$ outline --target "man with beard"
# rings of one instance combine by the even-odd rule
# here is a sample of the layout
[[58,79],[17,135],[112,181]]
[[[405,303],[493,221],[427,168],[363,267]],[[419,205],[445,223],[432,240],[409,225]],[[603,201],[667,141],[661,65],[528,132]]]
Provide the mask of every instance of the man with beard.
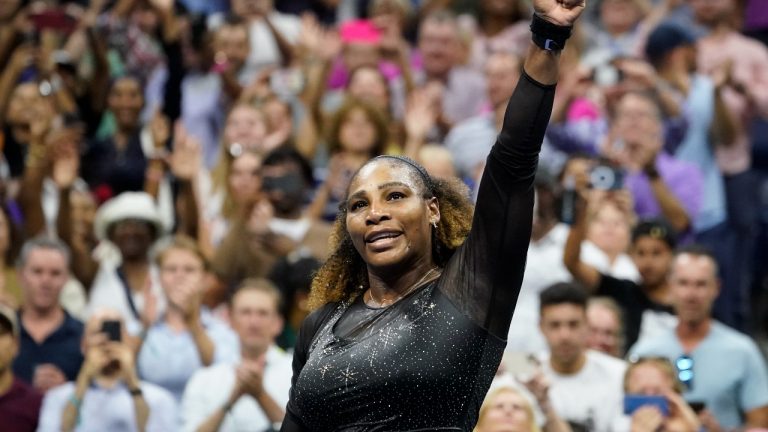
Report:
[[589,329],[586,312],[588,298],[584,289],[572,283],[558,283],[541,292],[540,299],[540,327],[549,347],[549,353],[541,358],[542,372],[550,384],[549,395],[555,411],[570,424],[573,431],[593,431],[629,430],[621,410],[623,398],[623,377],[627,365],[622,361],[599,352],[588,349]]
[[677,251],[669,278],[670,296],[679,320],[677,326],[651,338],[642,338],[630,352],[631,357],[661,357],[669,359],[677,368],[678,376],[687,389],[682,396],[689,402],[703,403],[705,410],[699,417],[707,430],[734,430],[746,425],[745,430],[768,428],[768,374],[765,361],[754,341],[747,336],[734,330],[711,318],[711,314],[716,297],[720,294],[717,264],[711,253],[699,246],[693,245]]
[[[88,322],[83,340],[83,349],[85,353],[85,361],[75,381],[70,382],[51,390],[43,401],[38,431],[75,431],[96,430],[117,432],[139,430],[148,432],[155,431],[162,432],[176,429],[176,405],[172,396],[166,391],[152,384],[140,382],[136,371],[134,354],[131,348],[124,340],[126,336],[119,314],[115,311],[102,310],[94,314]],[[116,330],[104,332],[110,327]]]

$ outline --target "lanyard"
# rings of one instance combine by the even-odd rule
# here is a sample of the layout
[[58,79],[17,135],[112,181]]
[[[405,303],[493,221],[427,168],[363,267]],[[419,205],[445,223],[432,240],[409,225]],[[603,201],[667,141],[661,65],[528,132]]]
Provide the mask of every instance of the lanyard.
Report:
[[121,266],[116,269],[117,275],[121,282],[123,286],[126,298],[130,308],[135,318],[141,320],[141,317],[138,311],[134,302],[130,286]]

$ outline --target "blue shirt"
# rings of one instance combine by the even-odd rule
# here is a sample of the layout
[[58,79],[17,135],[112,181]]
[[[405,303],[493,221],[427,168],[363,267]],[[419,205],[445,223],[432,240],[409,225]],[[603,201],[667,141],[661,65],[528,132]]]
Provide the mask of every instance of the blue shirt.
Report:
[[699,232],[709,229],[725,221],[726,217],[725,189],[721,171],[717,164],[713,147],[709,139],[709,132],[714,116],[714,106],[715,102],[714,85],[709,78],[699,75],[695,75],[692,80],[690,90],[684,105],[685,114],[689,125],[687,132],[675,155],[678,160],[696,164],[704,175],[702,201],[698,212],[692,216],[694,232]]
[[17,317],[20,324],[20,339],[19,352],[13,363],[14,375],[31,384],[36,367],[43,364],[52,364],[59,368],[70,382],[75,380],[83,361],[83,355],[81,349],[81,342],[84,330],[84,325],[64,311],[65,319],[61,325],[39,344],[29,335],[24,326],[21,311]]
[[[149,329],[144,343],[138,357],[138,371],[141,379],[160,386],[171,392],[179,402],[187,382],[196,371],[204,367],[190,331],[177,332],[167,325],[164,320],[160,320]],[[214,356],[213,363],[237,363],[240,359],[238,336],[223,322],[213,317],[209,311],[204,309],[201,313],[201,321],[206,333],[214,344]]]
[[[685,400],[704,402],[720,424],[727,429],[735,428],[743,424],[742,417],[743,413],[768,405],[768,374],[765,363],[755,343],[748,337],[714,320],[710,332],[693,351],[687,354],[693,359],[693,377],[692,388],[683,394]],[[662,356],[674,362],[685,352],[672,328],[667,332],[655,334],[653,338],[642,338],[630,351],[630,357]]]
[[[105,388],[93,383],[87,390],[81,403],[79,419],[75,429],[76,432],[137,432],[135,408],[133,398],[125,384],[119,383],[111,388]],[[176,402],[168,392],[154,385],[142,382],[140,386],[145,401],[149,408],[149,416],[145,427],[146,432],[171,432],[177,430],[178,414]],[[58,432],[62,430],[61,425],[62,415],[75,393],[75,383],[69,382],[48,391],[43,401],[40,417],[38,432]]]

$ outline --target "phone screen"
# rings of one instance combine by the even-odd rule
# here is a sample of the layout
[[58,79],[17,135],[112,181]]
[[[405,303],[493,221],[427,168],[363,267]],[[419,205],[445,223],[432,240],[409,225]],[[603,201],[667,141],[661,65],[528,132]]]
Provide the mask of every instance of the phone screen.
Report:
[[625,395],[624,402],[624,413],[631,416],[638,409],[645,406],[654,406],[665,416],[669,416],[669,406],[668,402],[664,396],[629,395]]
[[121,342],[121,325],[120,321],[114,320],[105,320],[102,324],[102,333],[106,334],[109,341]]

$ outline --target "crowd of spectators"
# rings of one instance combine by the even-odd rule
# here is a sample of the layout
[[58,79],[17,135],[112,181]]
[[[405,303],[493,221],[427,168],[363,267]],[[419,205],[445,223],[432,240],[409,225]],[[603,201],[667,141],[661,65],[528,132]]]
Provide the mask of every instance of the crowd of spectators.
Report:
[[[333,221],[352,175],[369,158],[383,154],[405,155],[421,163],[434,178],[460,178],[474,191],[516,85],[530,41],[531,2],[521,0],[0,0],[0,310],[0,429],[16,431],[269,431],[280,427],[291,385],[292,349],[307,309],[311,277],[328,255]],[[768,3],[764,0],[588,0],[587,11],[561,56],[563,67],[536,177],[533,227],[526,269],[507,343],[507,352],[482,409],[476,431],[709,431],[768,430],[768,377],[765,354],[768,319],[768,29]]]

